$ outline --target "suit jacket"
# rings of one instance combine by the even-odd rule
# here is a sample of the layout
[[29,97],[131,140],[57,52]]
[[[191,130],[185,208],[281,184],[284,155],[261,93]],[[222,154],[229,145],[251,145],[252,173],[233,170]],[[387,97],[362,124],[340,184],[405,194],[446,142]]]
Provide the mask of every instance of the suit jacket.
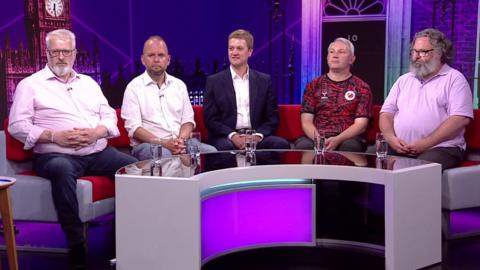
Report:
[[[205,124],[208,130],[208,136],[213,138],[226,137],[231,133],[235,131],[237,119],[237,107],[234,87],[230,68],[208,77],[206,83],[206,88],[203,107]],[[279,120],[277,98],[273,92],[271,79],[269,75],[250,69],[249,72],[249,96],[250,118],[252,128],[266,137],[272,135],[277,128]]]

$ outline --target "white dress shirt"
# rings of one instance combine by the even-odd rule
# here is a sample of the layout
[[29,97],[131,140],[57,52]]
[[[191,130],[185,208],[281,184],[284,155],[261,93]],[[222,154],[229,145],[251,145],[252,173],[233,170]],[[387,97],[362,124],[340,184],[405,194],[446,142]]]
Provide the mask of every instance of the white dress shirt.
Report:
[[[243,78],[237,74],[235,72],[232,66],[230,66],[231,73],[236,97],[237,111],[237,118],[236,129],[248,128],[252,128],[251,123],[250,117],[249,94],[249,69],[247,66],[247,71]],[[237,132],[233,132],[228,135],[228,137],[231,141],[233,135],[237,134]],[[259,133],[255,133],[255,134],[263,139],[263,134]]]
[[236,74],[232,66],[230,66],[235,93],[236,97],[237,111],[237,118],[236,129],[251,128],[250,114],[249,103],[249,70],[247,67],[247,73],[242,77]]
[[189,122],[195,126],[193,109],[190,102],[188,92],[185,84],[180,80],[166,73],[165,74],[165,82],[159,87],[156,82],[152,80],[146,71],[144,73],[136,77],[127,86],[124,95],[121,115],[125,122],[125,127],[131,140],[131,145],[134,146],[142,143],[132,138],[137,128],[142,127],[152,133],[159,138],[166,139],[177,138],[182,125]]

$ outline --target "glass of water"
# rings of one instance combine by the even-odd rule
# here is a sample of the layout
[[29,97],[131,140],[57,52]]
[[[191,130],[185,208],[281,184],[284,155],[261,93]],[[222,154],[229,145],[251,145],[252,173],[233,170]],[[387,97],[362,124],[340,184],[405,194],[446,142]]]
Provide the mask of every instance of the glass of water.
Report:
[[255,151],[256,151],[256,146],[257,142],[255,137],[256,131],[253,129],[247,129],[245,133],[245,149],[247,153],[251,153]]
[[160,166],[160,161],[162,157],[162,150],[161,141],[158,139],[154,139],[150,144],[150,148],[152,156],[152,164],[156,166]]
[[376,136],[376,152],[377,158],[381,158],[382,159],[387,157],[388,147],[387,141],[385,139],[384,135],[381,133],[377,133]]
[[190,138],[187,141],[187,153],[189,153],[192,157],[195,156],[199,156],[200,154],[201,134],[200,132],[191,132]]
[[325,148],[326,136],[324,131],[320,130],[315,130],[314,133],[314,150],[316,154],[320,154],[325,152]]

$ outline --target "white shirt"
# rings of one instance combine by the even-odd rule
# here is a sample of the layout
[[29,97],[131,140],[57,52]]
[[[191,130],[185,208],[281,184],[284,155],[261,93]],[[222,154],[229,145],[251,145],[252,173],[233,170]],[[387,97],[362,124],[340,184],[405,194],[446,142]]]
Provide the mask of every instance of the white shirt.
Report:
[[190,122],[195,126],[194,117],[194,113],[190,102],[186,85],[180,80],[172,76],[165,73],[165,81],[159,88],[156,82],[152,80],[146,71],[144,73],[136,77],[127,85],[124,96],[121,113],[121,117],[125,120],[125,127],[131,140],[131,145],[134,146],[142,143],[132,138],[137,128],[142,127],[162,139],[166,139],[177,138],[179,134],[181,125]]
[[247,73],[243,77],[243,78],[236,74],[232,66],[230,66],[231,73],[236,97],[237,111],[237,118],[236,129],[247,128],[251,127],[250,117],[249,102],[249,70],[247,67]]
[[49,153],[54,152],[80,156],[102,151],[107,145],[107,138],[102,138],[91,144],[78,150],[52,143],[36,143],[41,135],[46,130],[56,131],[69,130],[76,128],[94,128],[100,125],[106,126],[108,133],[108,137],[115,137],[119,135],[115,110],[110,107],[99,86],[92,78],[72,71],[72,75],[66,83],[58,79],[47,65],[45,68],[24,79],[18,84],[9,116],[9,132],[16,138],[24,142],[24,149],[33,149],[35,153]]

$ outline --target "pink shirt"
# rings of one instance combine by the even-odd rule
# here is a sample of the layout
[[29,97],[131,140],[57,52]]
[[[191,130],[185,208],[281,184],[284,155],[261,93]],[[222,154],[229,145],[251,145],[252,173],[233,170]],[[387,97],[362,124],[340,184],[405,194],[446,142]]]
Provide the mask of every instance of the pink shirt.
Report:
[[65,83],[58,79],[47,65],[45,68],[24,79],[18,84],[9,116],[9,132],[16,138],[24,143],[24,149],[33,149],[35,153],[49,153],[54,152],[75,155],[86,155],[103,150],[107,145],[107,139],[103,138],[79,150],[68,148],[52,143],[36,143],[42,133],[46,130],[59,131],[76,128],[94,128],[101,124],[108,129],[108,137],[115,137],[119,135],[115,110],[110,107],[99,86],[92,78],[73,72],[73,76]]
[[[472,93],[468,83],[463,75],[458,71],[445,64],[441,69],[438,74],[429,80],[424,82],[420,81],[412,72],[403,75],[396,81],[389,93],[382,107],[381,112],[386,112],[394,114],[394,129],[397,137],[404,140],[408,143],[412,143],[431,134],[437,128],[449,117],[455,115],[473,118],[473,108]],[[438,144],[434,147],[460,147],[465,149],[466,145],[464,138],[464,130],[459,134],[453,138]]]

